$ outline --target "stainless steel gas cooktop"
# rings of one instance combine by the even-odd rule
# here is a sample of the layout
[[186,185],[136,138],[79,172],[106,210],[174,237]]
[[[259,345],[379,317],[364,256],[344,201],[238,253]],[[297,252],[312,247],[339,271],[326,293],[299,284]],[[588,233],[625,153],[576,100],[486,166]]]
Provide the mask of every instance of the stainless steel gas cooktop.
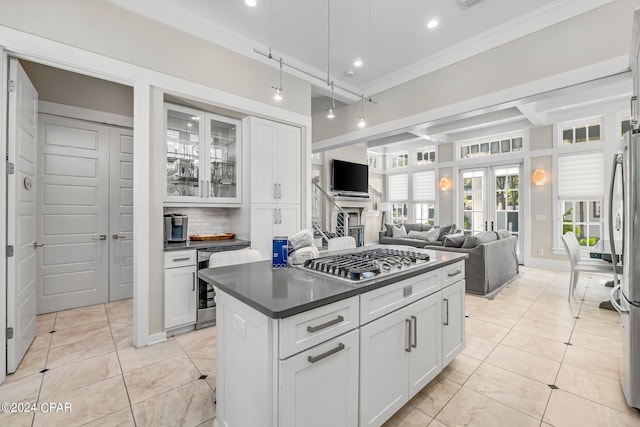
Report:
[[366,283],[374,279],[390,277],[411,271],[421,267],[431,260],[426,250],[402,246],[390,246],[388,247],[336,254],[309,260],[304,263],[303,269],[317,273],[331,276],[351,284],[361,284]]

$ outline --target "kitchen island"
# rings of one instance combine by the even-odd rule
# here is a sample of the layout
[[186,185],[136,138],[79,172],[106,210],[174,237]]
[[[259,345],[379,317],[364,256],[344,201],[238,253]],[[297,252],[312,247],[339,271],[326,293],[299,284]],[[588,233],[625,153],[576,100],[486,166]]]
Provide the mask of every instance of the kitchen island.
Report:
[[433,379],[464,347],[464,254],[409,248],[413,251],[429,255],[429,261],[412,265],[404,272],[401,268],[354,283],[302,268],[272,269],[269,261],[201,270],[199,276],[215,286],[217,295],[217,404],[217,418],[219,426],[357,426],[381,425]]

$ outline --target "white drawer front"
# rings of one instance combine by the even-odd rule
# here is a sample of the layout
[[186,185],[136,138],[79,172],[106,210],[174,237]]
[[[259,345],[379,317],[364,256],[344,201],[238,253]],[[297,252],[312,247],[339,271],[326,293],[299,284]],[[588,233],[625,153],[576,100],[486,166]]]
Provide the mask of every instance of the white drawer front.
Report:
[[305,312],[279,320],[279,359],[283,359],[358,327],[359,307],[359,299],[357,295],[348,299],[340,301]]
[[442,288],[446,287],[465,278],[465,262],[466,261],[462,260],[455,263],[446,266],[442,268]]
[[164,253],[164,268],[174,268],[178,267],[191,266],[196,264],[196,259],[197,255],[195,250],[187,250],[183,251],[169,251]]
[[394,283],[360,295],[360,324],[363,325],[373,320],[400,308],[410,303],[433,293],[441,289],[441,270],[438,269]]

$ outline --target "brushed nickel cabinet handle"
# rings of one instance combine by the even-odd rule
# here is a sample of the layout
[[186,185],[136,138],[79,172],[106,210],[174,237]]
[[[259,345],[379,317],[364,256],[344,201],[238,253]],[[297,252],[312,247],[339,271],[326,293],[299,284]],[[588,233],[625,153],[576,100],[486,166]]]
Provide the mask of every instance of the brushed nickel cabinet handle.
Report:
[[459,269],[454,272],[450,273],[448,273],[448,277],[453,277],[457,275],[462,273],[462,270]]
[[417,348],[417,317],[415,316],[411,316],[411,319],[413,323],[413,342],[410,347]]
[[446,303],[445,319],[444,324],[445,326],[449,325],[449,300],[447,299],[442,300]]
[[405,349],[406,352],[411,352],[411,320],[409,319],[405,319],[405,323],[407,327],[407,346]]
[[310,333],[314,333],[323,329],[325,329],[332,326],[340,323],[344,321],[344,317],[340,314],[337,318],[322,324],[315,326],[308,326],[306,330]]
[[344,343],[339,343],[338,346],[321,354],[317,356],[308,356],[308,361],[311,363],[315,363],[340,351],[344,349],[345,347]]

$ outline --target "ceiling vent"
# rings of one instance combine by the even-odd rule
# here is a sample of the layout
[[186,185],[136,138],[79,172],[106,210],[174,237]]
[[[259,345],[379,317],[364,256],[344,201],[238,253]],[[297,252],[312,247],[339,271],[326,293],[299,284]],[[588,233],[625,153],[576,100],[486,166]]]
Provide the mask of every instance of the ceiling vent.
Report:
[[456,0],[459,5],[464,8],[468,8],[480,2],[482,0]]

